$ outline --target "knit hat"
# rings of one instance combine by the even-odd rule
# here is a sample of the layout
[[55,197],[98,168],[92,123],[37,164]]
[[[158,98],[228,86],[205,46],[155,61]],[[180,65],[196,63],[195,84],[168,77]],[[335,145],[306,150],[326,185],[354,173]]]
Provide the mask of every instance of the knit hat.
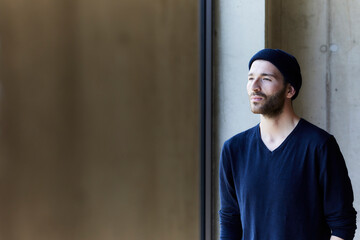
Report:
[[278,49],[263,49],[258,52],[250,59],[249,64],[249,70],[252,64],[255,60],[265,60],[270,62],[277,67],[278,70],[283,74],[284,80],[292,85],[296,91],[294,96],[292,97],[293,101],[297,96],[301,87],[302,83],[302,79],[301,74],[300,67],[295,57],[288,53],[282,50]]

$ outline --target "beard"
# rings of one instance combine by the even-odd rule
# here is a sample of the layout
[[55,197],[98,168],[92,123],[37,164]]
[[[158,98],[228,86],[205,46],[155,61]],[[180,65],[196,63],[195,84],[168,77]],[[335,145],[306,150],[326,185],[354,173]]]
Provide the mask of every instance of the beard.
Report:
[[261,102],[250,103],[251,107],[251,111],[256,114],[261,114],[267,117],[272,118],[270,117],[275,117],[282,113],[284,106],[285,102],[285,98],[286,86],[285,86],[280,90],[272,95],[268,96],[261,92],[253,93],[249,96],[259,96],[263,97],[263,101]]

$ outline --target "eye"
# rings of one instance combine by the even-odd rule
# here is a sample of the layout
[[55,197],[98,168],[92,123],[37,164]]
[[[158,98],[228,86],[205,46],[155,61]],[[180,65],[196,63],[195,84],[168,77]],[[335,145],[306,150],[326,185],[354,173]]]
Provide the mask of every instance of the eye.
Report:
[[271,79],[269,78],[263,78],[263,80],[267,81],[271,81]]
[[248,80],[248,81],[252,81],[254,78],[253,77],[249,77]]

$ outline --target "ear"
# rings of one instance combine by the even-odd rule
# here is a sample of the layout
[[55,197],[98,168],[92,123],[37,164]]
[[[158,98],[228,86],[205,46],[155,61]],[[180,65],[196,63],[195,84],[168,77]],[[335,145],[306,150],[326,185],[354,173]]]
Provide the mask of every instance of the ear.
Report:
[[295,95],[296,91],[292,85],[290,84],[288,84],[287,87],[286,97],[291,99],[294,95]]

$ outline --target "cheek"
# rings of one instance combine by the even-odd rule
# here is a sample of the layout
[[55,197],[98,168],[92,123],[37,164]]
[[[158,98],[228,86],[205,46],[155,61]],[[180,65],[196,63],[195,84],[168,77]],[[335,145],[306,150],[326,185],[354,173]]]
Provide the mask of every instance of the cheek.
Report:
[[251,90],[251,83],[249,82],[247,82],[247,87],[246,85],[247,91],[247,92],[250,96]]

